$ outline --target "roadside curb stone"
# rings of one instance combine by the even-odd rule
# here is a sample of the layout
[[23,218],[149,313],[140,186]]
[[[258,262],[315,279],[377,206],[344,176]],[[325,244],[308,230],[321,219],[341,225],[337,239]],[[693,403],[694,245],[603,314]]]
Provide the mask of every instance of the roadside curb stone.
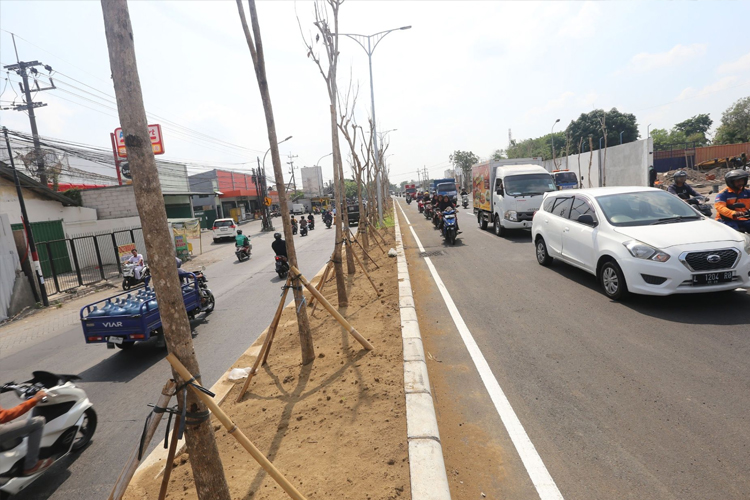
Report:
[[402,331],[404,367],[404,385],[405,389],[411,494],[412,500],[451,500],[450,492],[439,434],[434,404],[431,392],[425,357],[403,244],[395,200],[394,199],[395,229],[399,286],[399,301]]

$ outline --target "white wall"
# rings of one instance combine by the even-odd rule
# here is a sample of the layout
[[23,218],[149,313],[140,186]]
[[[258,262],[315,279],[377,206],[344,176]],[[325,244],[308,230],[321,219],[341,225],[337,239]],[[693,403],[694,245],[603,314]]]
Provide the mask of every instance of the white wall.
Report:
[[[23,188],[23,195],[28,216],[31,222],[58,220],[62,219],[66,222],[95,221],[97,217],[95,209],[80,207],[64,207],[60,202],[46,199],[30,190]],[[8,214],[11,224],[21,223],[21,212],[15,185],[4,178],[0,178],[0,213]]]
[[[602,178],[601,165],[605,166],[606,186],[648,186],[648,167],[653,164],[653,139],[646,139],[606,148],[606,164],[604,160],[604,150],[593,150],[593,156],[587,151],[580,155],[573,155],[556,159],[558,169],[568,169],[583,177],[583,187],[599,187],[605,183]],[[545,160],[544,167],[549,171],[555,170],[555,165],[552,160]],[[589,163],[591,159],[590,176],[589,173]],[[579,171],[579,158],[580,160],[580,174]]]
[[0,321],[7,319],[7,312],[10,302],[16,277],[16,271],[20,269],[19,259],[10,225],[10,220],[7,214],[0,213]]
[[81,194],[83,205],[87,207],[92,207],[100,220],[127,217],[137,217],[138,214],[133,186],[130,185],[82,190]]
[[91,221],[84,221],[71,223],[65,222],[64,225],[66,236],[70,238],[86,234],[106,232],[116,231],[141,226],[141,219],[137,217],[129,217]]

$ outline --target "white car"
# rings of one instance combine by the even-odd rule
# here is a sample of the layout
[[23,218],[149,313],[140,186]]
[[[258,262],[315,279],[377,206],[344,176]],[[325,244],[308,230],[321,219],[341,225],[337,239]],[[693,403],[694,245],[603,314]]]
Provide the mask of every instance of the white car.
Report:
[[232,218],[215,219],[212,229],[213,235],[213,241],[216,243],[225,238],[229,238],[234,239],[237,234],[237,225]]
[[533,216],[532,235],[539,264],[546,266],[556,259],[580,268],[596,276],[607,296],[617,301],[628,292],[649,295],[667,295],[675,293],[695,293],[731,290],[740,287],[747,287],[750,282],[750,236],[739,232],[717,221],[704,217],[679,198],[660,189],[636,187],[616,187],[551,192],[546,195],[541,208]]

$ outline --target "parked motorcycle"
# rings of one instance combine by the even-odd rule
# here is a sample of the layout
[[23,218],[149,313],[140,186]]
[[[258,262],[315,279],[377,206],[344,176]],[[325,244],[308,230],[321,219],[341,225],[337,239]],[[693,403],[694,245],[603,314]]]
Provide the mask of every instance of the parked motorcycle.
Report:
[[[40,457],[51,458],[54,464],[69,454],[82,451],[89,443],[97,427],[97,415],[85,392],[72,383],[81,378],[74,375],[59,375],[42,371],[34,371],[32,379],[18,384],[10,382],[0,387],[0,393],[14,392],[19,399],[26,400],[32,397],[42,389],[48,394],[31,411],[31,415],[44,417],[46,421],[41,442]],[[23,464],[28,448],[28,438],[21,437],[0,443],[0,498],[5,499],[20,492],[49,471],[51,466],[29,476],[23,476]]]
[[456,215],[455,210],[451,208],[447,208],[442,214],[442,235],[444,239],[452,245],[454,245],[458,234],[457,227]]
[[468,206],[469,201],[468,194],[464,194],[463,196],[462,194],[462,204],[463,208],[467,208]]
[[135,279],[135,264],[125,262],[122,267],[123,280],[122,285],[122,289],[126,291],[147,281],[150,279],[150,271],[147,265],[144,265],[141,271],[140,279]]
[[275,255],[275,268],[276,272],[281,279],[286,279],[289,269],[288,261],[286,257],[279,255]]
[[419,201],[418,202],[418,211],[419,213],[423,213],[424,211],[424,204],[421,200]]
[[252,245],[246,246],[248,247],[240,246],[236,245],[235,250],[235,254],[239,262],[244,262],[242,261],[247,260],[250,258],[251,254]]

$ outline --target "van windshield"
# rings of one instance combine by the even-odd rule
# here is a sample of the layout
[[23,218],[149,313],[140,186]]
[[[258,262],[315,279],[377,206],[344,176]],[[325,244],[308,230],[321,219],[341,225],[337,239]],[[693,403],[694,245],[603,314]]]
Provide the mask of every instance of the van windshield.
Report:
[[437,185],[437,193],[440,194],[448,193],[456,191],[456,187],[455,183],[442,183]]
[[525,174],[508,176],[504,178],[505,193],[512,196],[523,196],[540,195],[546,192],[556,191],[555,183],[550,174],[541,173],[539,174]]
[[555,174],[555,179],[557,183],[564,184],[573,184],[577,183],[577,175],[573,172],[560,172]]

